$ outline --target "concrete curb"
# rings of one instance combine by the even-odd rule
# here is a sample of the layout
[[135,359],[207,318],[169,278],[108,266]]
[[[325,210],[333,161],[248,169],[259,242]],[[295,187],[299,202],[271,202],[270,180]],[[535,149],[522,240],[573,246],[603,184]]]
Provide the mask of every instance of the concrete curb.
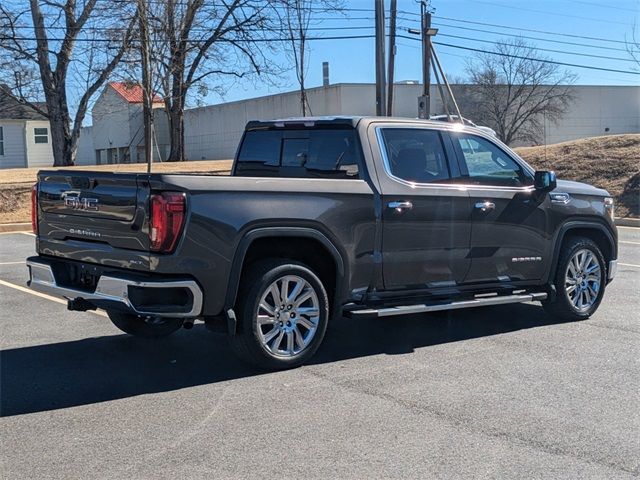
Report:
[[615,218],[615,223],[617,226],[621,226],[632,227],[640,228],[640,218]]
[[0,233],[21,232],[26,231],[31,232],[32,228],[31,223],[14,223],[10,224],[0,224]]

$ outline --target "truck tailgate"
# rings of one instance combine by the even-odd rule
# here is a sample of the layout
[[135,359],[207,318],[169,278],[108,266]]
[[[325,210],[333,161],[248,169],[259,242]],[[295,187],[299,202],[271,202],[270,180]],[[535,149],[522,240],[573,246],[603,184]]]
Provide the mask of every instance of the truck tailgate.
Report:
[[149,240],[145,220],[146,205],[149,193],[147,176],[139,174],[125,174],[106,172],[72,171],[41,171],[38,176],[38,222],[39,230],[38,235],[41,243],[49,241],[59,243],[81,241],[119,249],[148,250]]

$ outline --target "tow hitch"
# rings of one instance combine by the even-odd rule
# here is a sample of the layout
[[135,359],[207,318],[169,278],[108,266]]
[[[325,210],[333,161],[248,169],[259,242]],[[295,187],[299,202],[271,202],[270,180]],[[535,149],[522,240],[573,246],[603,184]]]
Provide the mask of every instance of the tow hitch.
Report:
[[92,311],[98,308],[90,302],[82,298],[72,299],[68,300],[67,306],[68,310],[73,311],[81,311],[83,312],[88,311]]

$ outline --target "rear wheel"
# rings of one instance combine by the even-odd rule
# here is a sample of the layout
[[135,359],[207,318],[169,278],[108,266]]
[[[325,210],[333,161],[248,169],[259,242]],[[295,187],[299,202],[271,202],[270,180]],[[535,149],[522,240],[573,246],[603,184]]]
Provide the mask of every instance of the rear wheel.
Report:
[[134,336],[149,338],[154,338],[167,336],[180,329],[183,323],[183,319],[179,318],[154,317],[148,316],[140,316],[113,311],[107,311],[108,316],[114,325],[124,332]]
[[238,332],[229,338],[231,346],[241,359],[259,367],[271,369],[280,369],[298,367],[314,355],[323,339],[327,326],[329,314],[329,303],[327,294],[321,281],[314,272],[302,264],[285,260],[272,260],[259,263],[251,267],[244,278],[238,300]]
[[603,297],[606,283],[606,277],[605,260],[599,248],[592,240],[582,237],[570,239],[564,246],[561,252],[554,282],[556,293],[554,300],[542,302],[545,310],[552,315],[568,320],[577,320],[586,319],[596,311]]

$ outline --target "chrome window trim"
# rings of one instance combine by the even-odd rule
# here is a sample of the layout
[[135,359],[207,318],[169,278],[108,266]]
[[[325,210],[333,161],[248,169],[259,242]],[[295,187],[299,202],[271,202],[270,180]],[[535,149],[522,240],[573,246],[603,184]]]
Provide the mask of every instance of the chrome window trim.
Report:
[[[535,189],[533,185],[522,187],[510,187],[487,185],[439,183],[426,183],[410,182],[396,176],[392,173],[382,131],[384,129],[400,129],[413,128],[439,131],[451,129],[442,129],[430,125],[408,124],[406,125],[400,125],[378,126],[374,127],[381,155],[383,162],[384,172],[391,180],[411,188],[447,188],[459,190],[466,190],[470,189],[479,190],[491,190],[525,192],[529,192]],[[519,165],[525,168],[520,162],[515,162]],[[447,155],[447,162],[452,161]]]

